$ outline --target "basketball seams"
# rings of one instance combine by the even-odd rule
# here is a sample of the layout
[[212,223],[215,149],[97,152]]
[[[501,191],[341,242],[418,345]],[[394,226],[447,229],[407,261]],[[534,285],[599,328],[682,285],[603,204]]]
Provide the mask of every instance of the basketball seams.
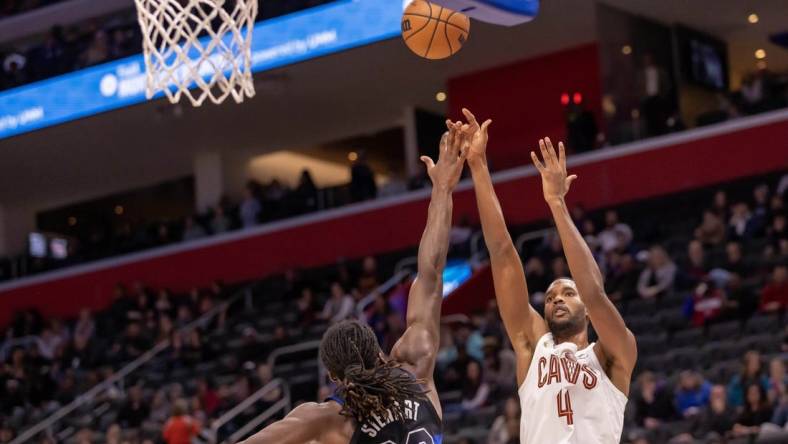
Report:
[[468,33],[469,30],[458,25],[454,23],[451,23],[443,19],[433,17],[422,14],[408,12],[402,15],[407,17],[408,15],[420,17],[444,23],[460,30],[464,32],[464,33]]
[[[426,22],[423,26],[418,29],[413,31],[411,34],[406,37],[405,38],[405,42],[406,41],[426,28],[430,23],[433,20],[432,15],[428,16],[421,14],[412,14],[408,13],[403,15],[404,16],[411,15],[424,18],[428,18]],[[430,10],[431,12],[431,7]]]
[[[441,20],[436,20],[437,23],[426,49],[424,56],[425,58],[428,57],[429,52],[431,48],[437,29],[440,24]],[[443,7],[440,7],[440,9],[438,12],[437,16],[439,17],[442,15]]]
[[444,25],[444,35],[449,46],[450,54],[454,54],[455,53],[450,37],[449,39],[448,30],[449,29],[447,25],[448,21],[456,12],[457,11],[452,11],[446,18],[446,22]]

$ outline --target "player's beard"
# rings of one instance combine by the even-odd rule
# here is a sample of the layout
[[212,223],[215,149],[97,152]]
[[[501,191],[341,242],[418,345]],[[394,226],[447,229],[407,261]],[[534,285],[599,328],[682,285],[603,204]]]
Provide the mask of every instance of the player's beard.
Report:
[[554,338],[568,338],[582,331],[586,327],[585,322],[585,315],[584,310],[577,310],[575,313],[569,311],[570,316],[563,319],[555,319],[553,315],[548,321],[548,327]]

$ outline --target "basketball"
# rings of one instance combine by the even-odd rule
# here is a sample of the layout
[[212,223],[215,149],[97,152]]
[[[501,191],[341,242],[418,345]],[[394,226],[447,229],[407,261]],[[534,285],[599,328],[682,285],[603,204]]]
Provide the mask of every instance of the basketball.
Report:
[[415,0],[406,7],[403,15],[401,25],[403,39],[410,50],[422,57],[429,59],[444,59],[454,54],[460,50],[469,36],[470,22],[469,18],[463,14],[423,0]]

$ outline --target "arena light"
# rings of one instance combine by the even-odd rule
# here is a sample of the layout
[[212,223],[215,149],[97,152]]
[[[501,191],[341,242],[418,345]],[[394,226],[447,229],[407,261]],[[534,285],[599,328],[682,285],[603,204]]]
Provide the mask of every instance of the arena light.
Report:
[[764,49],[757,49],[755,52],[755,57],[760,60],[765,59],[766,57],[766,53]]
[[581,93],[577,92],[573,94],[573,103],[577,105],[581,104],[583,100],[583,97]]
[[355,152],[352,152],[348,153],[348,160],[352,162],[356,161],[358,158],[358,154]]
[[446,101],[447,97],[447,95],[445,92],[441,91],[439,91],[436,95],[435,97],[437,102],[442,102]]
[[751,13],[748,17],[748,22],[752,24],[755,24],[759,22],[759,16],[755,13]]
[[629,56],[632,52],[632,47],[629,45],[624,45],[621,50],[622,54]]
[[565,93],[562,94],[560,100],[562,105],[565,106],[569,104],[570,99],[569,94],[565,92]]

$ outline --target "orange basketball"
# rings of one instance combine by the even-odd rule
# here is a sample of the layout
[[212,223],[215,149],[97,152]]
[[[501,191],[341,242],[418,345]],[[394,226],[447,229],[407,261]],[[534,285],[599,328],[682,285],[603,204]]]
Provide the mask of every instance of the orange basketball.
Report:
[[408,5],[403,14],[401,25],[403,39],[408,47],[416,54],[427,59],[444,59],[454,54],[461,49],[469,35],[470,21],[468,17],[463,14],[429,2],[424,0],[414,0]]

